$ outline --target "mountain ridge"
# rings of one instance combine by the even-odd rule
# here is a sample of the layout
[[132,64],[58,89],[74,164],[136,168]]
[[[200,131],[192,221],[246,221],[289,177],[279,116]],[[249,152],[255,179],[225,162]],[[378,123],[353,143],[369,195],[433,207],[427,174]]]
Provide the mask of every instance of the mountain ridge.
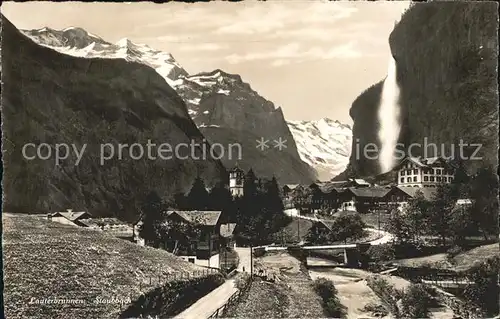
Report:
[[[261,96],[246,83],[239,74],[232,74],[219,68],[211,71],[205,71],[194,74],[188,74],[169,52],[155,50],[144,44],[136,44],[128,38],[123,38],[114,44],[105,41],[98,37],[101,47],[94,48],[97,44],[90,43],[92,39],[76,45],[79,49],[69,46],[64,46],[65,41],[52,42],[46,43],[48,37],[45,31],[40,29],[22,31],[35,41],[52,47],[62,53],[77,56],[89,57],[98,56],[104,58],[123,58],[148,65],[154,68],[183,99],[187,106],[189,114],[199,128],[211,143],[227,143],[230,138],[221,133],[215,133],[214,128],[225,128],[224,132],[231,134],[238,130],[245,132],[248,136],[237,135],[249,144],[245,148],[249,158],[253,158],[254,163],[246,163],[240,160],[239,164],[248,169],[252,167],[259,173],[266,177],[271,177],[285,165],[292,170],[291,174],[277,174],[282,183],[304,182],[308,183],[317,178],[316,166],[323,172],[323,158],[317,163],[307,159],[306,153],[311,150],[301,147],[298,151],[298,145],[308,145],[308,140],[297,141],[303,134],[292,134],[292,128],[286,120],[281,107],[275,105]],[[281,138],[287,141],[287,148],[273,156],[280,156],[286,152],[288,160],[284,163],[281,159],[274,159],[275,164],[267,166],[257,159],[255,148],[256,141],[262,137],[271,140]],[[338,168],[325,167],[328,175],[337,173]],[[224,165],[229,168],[235,164],[234,160],[224,159]],[[337,147],[322,146],[334,152]],[[328,141],[319,140],[315,144],[324,143],[328,146]],[[272,157],[265,160],[273,162]],[[345,157],[340,153],[338,157]],[[341,158],[335,162],[342,162]],[[315,137],[311,135],[304,138]],[[154,56],[159,55],[161,59]]]
[[[47,212],[62,211],[68,208],[87,211],[96,216],[114,216],[126,220],[135,220],[139,214],[145,199],[152,190],[163,197],[187,191],[196,177],[201,176],[210,186],[226,178],[227,173],[221,162],[210,158],[197,160],[193,158],[164,160],[159,159],[151,160],[144,157],[135,159],[126,154],[120,159],[115,156],[104,164],[100,164],[100,145],[107,143],[114,145],[135,143],[146,145],[149,140],[156,144],[167,143],[174,145],[196,141],[203,141],[204,137],[190,117],[184,102],[179,96],[155,70],[143,64],[122,59],[106,59],[74,57],[37,44],[17,30],[6,18],[2,16],[2,99],[3,141],[2,145],[4,169],[3,182],[4,197],[3,210],[15,212]],[[69,143],[76,144],[80,150],[86,144],[87,148],[77,166],[74,157],[70,157],[59,166],[55,166],[53,161],[38,159],[29,161],[21,154],[21,147],[27,143],[46,144]]]

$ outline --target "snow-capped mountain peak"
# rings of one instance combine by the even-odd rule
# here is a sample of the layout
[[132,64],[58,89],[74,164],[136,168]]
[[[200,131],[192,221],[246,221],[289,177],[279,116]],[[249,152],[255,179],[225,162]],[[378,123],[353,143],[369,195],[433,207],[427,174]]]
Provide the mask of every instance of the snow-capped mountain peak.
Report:
[[116,58],[123,59],[148,65],[157,71],[170,85],[181,76],[188,76],[187,72],[178,63],[171,54],[153,49],[145,44],[137,44],[127,38],[121,39],[114,44],[105,41],[100,37],[90,33],[79,27],[69,27],[62,30],[56,30],[46,27],[45,28],[32,30],[22,30],[22,32],[36,42],[40,44],[51,48],[62,53],[74,56],[90,58],[98,57],[111,59]]
[[349,161],[352,141],[352,130],[350,126],[329,118],[324,118],[314,121],[286,121],[295,140],[299,154],[302,160],[312,166],[318,173],[319,180],[328,180],[337,175],[345,169]]
[[133,44],[131,40],[127,38],[123,38],[121,39],[115,43],[117,46],[122,47],[129,47],[133,46]]
[[[352,133],[350,127],[337,121],[326,118],[315,121],[291,121],[285,123],[282,110],[256,92],[238,74],[231,74],[218,69],[212,71],[189,75],[170,53],[153,49],[145,44],[138,44],[126,37],[113,44],[78,27],[71,27],[61,30],[56,30],[46,27],[38,30],[22,30],[23,33],[39,44],[69,55],[87,58],[123,59],[147,65],[156,70],[181,97],[187,105],[189,114],[199,128],[215,128],[219,127],[240,132],[256,132],[271,135],[277,132],[283,136],[289,136],[290,144],[287,150],[293,158],[298,157],[315,169],[321,179],[328,179],[344,170],[348,161],[351,145]],[[290,133],[293,135],[297,148],[292,143]],[[299,175],[307,176],[305,167]]]

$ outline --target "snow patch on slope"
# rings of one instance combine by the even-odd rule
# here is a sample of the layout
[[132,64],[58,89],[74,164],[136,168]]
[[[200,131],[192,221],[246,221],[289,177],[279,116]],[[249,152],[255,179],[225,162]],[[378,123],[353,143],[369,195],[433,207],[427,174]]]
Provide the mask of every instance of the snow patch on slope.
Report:
[[49,28],[44,28],[36,30],[22,30],[23,33],[39,44],[53,49],[61,53],[77,57],[90,58],[125,59],[132,62],[136,62],[150,66],[168,82],[172,86],[176,84],[175,80],[182,76],[187,76],[188,74],[170,53],[156,50],[144,44],[136,44],[126,37],[113,44],[105,41],[101,38],[77,27],[70,27],[63,30],[53,30]]
[[317,170],[319,180],[328,180],[345,170],[349,161],[351,151],[352,139],[352,131],[351,126],[326,118],[315,121],[287,121],[287,123],[296,143],[299,154],[302,160]]

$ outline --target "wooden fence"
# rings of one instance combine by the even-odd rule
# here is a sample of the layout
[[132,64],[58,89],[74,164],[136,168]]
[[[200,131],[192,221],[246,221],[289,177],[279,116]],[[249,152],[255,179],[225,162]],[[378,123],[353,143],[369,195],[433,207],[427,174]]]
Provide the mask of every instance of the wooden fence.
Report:
[[251,283],[253,279],[251,275],[248,280],[247,280],[243,289],[239,289],[228,299],[226,303],[217,309],[209,318],[214,318],[225,317],[227,314],[228,309],[232,306],[238,303],[243,295],[250,289]]
[[166,283],[180,280],[188,280],[222,273],[218,269],[214,268],[206,268],[201,270],[192,272],[182,272],[170,273],[159,270],[156,275],[146,276],[144,281],[139,281],[139,285],[141,290],[145,288],[157,287],[165,285]]

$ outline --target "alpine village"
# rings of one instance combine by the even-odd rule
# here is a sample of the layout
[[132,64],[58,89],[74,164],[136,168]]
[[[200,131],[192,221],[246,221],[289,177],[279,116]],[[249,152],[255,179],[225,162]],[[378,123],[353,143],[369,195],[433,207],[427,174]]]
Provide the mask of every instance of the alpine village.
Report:
[[[80,29],[19,30],[2,14],[2,152],[4,166],[2,226],[3,274],[3,308],[6,318],[359,318],[499,318],[498,156],[498,96],[495,87],[498,49],[496,3],[446,2],[412,3],[395,25],[389,41],[399,73],[400,103],[405,115],[399,139],[406,146],[426,135],[441,143],[454,143],[461,137],[482,142],[481,160],[459,158],[443,151],[427,156],[405,156],[381,170],[381,161],[355,157],[356,141],[366,144],[379,133],[375,115],[385,94],[392,75],[362,92],[352,104],[352,146],[341,170],[324,178],[314,174],[299,146],[303,145],[279,109],[265,109],[269,104],[237,76],[218,70],[191,76],[179,68],[175,80],[165,80],[148,65],[119,58],[84,58],[61,53],[56,40],[62,36],[78,40],[90,37],[95,45],[84,50],[113,50],[113,45]],[[34,136],[40,136],[39,141],[50,141],[59,135],[90,143],[160,137],[182,142],[184,137],[207,138],[212,143],[237,137],[247,141],[242,159],[150,162],[126,159],[99,166],[88,150],[79,165],[27,161],[20,156],[20,147]],[[268,132],[281,130],[288,141],[287,150],[264,153],[255,148],[256,129]],[[212,103],[214,110],[225,103],[224,120],[214,124],[202,107]],[[162,54],[126,41],[120,44],[128,54]],[[240,102],[244,107],[227,116],[226,109],[236,109]],[[247,127],[236,131],[232,124]]]

